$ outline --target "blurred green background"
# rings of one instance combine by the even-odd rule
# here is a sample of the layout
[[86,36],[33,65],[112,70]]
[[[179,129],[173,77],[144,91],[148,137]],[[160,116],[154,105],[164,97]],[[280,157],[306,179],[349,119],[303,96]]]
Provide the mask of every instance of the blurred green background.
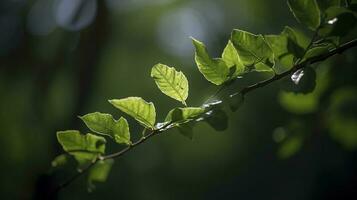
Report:
[[[151,66],[159,62],[172,66],[183,71],[189,79],[190,87],[188,105],[199,106],[217,89],[205,80],[198,70],[194,62],[190,35],[204,42],[212,56],[220,56],[232,29],[237,28],[255,33],[277,34],[287,25],[298,27],[284,0],[219,0],[21,0],[0,0],[0,147],[1,172],[0,185],[0,199],[46,199],[51,188],[70,176],[73,172],[55,172],[50,169],[52,159],[63,152],[56,140],[55,132],[59,130],[78,129],[84,132],[88,131],[76,116],[96,111],[113,113],[116,118],[123,115],[108,103],[108,99],[138,96],[155,103],[159,117],[162,121],[168,111],[179,104],[160,93],[150,75]],[[116,161],[106,183],[98,184],[95,192],[87,193],[85,176],[81,178],[52,198],[63,199],[272,199],[278,200],[325,199],[343,199],[357,196],[357,78],[357,49],[352,49],[317,66],[317,88],[313,93],[306,95],[282,92],[281,86],[286,80],[278,82],[249,94],[243,106],[235,113],[229,113],[229,128],[222,132],[215,131],[205,123],[196,125],[194,140],[190,141],[173,130],[152,139]],[[131,131],[137,139],[140,127],[130,119]],[[110,142],[107,152],[117,151],[123,147]],[[238,89],[231,87],[227,92],[232,93]],[[355,30],[350,37],[357,35]]]

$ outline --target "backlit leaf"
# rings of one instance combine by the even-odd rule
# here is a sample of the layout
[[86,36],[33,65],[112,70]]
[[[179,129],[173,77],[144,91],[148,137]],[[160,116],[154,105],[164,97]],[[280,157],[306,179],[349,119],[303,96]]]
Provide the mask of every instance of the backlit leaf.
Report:
[[193,43],[195,47],[195,60],[199,70],[207,80],[216,85],[220,85],[224,83],[228,78],[229,72],[229,68],[223,60],[219,58],[216,58],[212,59],[209,55],[205,46],[203,43],[193,38],[192,39]]
[[163,64],[158,64],[153,67],[151,71],[151,75],[154,79],[156,84],[161,91],[168,96],[181,102],[185,105],[186,105],[185,100],[187,99],[188,95],[189,86],[188,85],[188,81],[184,74],[180,71],[180,72],[176,71],[173,67],[169,67]]
[[99,134],[107,135],[111,137],[118,143],[130,144],[130,137],[129,126],[127,121],[125,118],[121,117],[118,121],[114,119],[112,115],[96,112],[95,113],[91,113],[83,116],[84,117],[80,117],[91,131],[95,132]]
[[237,77],[239,75],[243,74],[245,71],[245,67],[241,61],[240,59],[237,51],[230,40],[229,40],[222,54],[222,58],[226,64],[229,68],[234,68],[234,70],[233,77]]
[[237,51],[239,55],[241,62],[246,66],[253,66],[259,63],[263,63],[269,67],[273,67],[274,63],[274,55],[272,50],[262,35],[255,35],[251,33],[244,31],[236,29],[232,31],[231,39],[232,43]]
[[177,122],[184,121],[190,119],[191,119],[200,115],[206,110],[200,107],[186,107],[184,108],[175,108],[170,111],[169,112],[165,119],[166,122]]
[[141,124],[147,128],[154,129],[155,122],[156,118],[156,113],[154,105],[152,102],[149,103],[139,97],[127,97],[129,98],[117,99],[109,100],[110,103],[115,107],[119,109],[123,112],[129,115],[135,119]]
[[75,157],[78,162],[80,167],[85,165],[97,158],[97,155],[104,154],[106,141],[104,137],[94,135],[89,133],[84,135],[78,131],[74,130],[70,130],[66,131],[61,131],[57,132],[57,139],[60,144],[65,151]]

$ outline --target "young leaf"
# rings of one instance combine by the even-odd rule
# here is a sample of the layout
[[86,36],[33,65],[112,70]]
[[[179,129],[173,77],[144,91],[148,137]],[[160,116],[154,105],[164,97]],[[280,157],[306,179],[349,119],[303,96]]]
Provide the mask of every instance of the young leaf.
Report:
[[126,119],[122,117],[117,121],[111,116],[113,115],[96,112],[95,113],[91,113],[83,116],[84,117],[80,117],[90,130],[96,133],[110,136],[111,137],[118,143],[123,143],[128,145],[131,143],[130,138],[129,126],[127,121]]
[[207,80],[216,85],[220,85],[224,83],[228,78],[229,73],[229,69],[225,62],[222,59],[218,58],[212,59],[209,55],[205,46],[203,43],[193,38],[192,39],[193,43],[195,47],[195,60],[199,70]]
[[246,66],[250,66],[254,65],[258,63],[263,63],[271,67],[273,67],[274,63],[274,55],[272,50],[262,35],[255,35],[251,33],[244,31],[236,29],[232,31],[231,39],[232,43],[237,51],[239,55],[241,62]]
[[205,109],[200,107],[187,107],[183,108],[175,108],[170,111],[169,112],[165,119],[165,122],[177,122],[184,121],[190,119],[191,119],[200,115],[205,111]]
[[305,25],[309,28],[313,30],[315,30],[319,27],[320,23],[320,10],[316,1],[317,0],[288,0],[288,5],[291,11],[297,20],[299,22]]
[[109,100],[110,103],[115,107],[119,109],[123,112],[129,115],[135,119],[141,124],[147,128],[154,129],[155,122],[156,118],[156,113],[154,105],[152,102],[149,103],[139,97],[127,97],[129,98],[117,99]]
[[151,77],[153,77],[157,86],[163,93],[172,98],[182,102],[185,106],[186,104],[185,100],[187,99],[188,95],[189,86],[188,85],[188,81],[184,74],[180,71],[180,72],[176,71],[173,67],[169,67],[163,64],[157,64],[152,68],[151,73]]
[[241,61],[239,57],[238,53],[231,41],[229,40],[222,54],[222,58],[223,60],[229,68],[234,68],[234,72],[232,77],[236,77],[244,73],[245,69],[245,67]]
[[90,192],[94,190],[95,188],[94,182],[104,182],[106,181],[114,161],[113,159],[107,159],[109,160],[98,161],[90,170],[88,176],[88,189]]

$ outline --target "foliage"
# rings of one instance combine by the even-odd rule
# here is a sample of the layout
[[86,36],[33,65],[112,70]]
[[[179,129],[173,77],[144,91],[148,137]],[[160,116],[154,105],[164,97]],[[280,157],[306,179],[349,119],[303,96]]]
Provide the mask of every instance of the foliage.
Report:
[[[195,49],[195,59],[198,69],[208,82],[220,86],[218,93],[226,87],[231,86],[238,79],[247,79],[251,73],[273,73],[272,77],[261,82],[257,82],[221,100],[214,101],[211,97],[203,106],[193,107],[187,107],[189,88],[188,80],[182,72],[163,64],[156,64],[151,71],[151,76],[162,93],[182,103],[185,107],[173,108],[167,115],[164,122],[156,123],[157,116],[154,104],[146,101],[140,97],[131,97],[109,100],[112,105],[136,120],[144,129],[141,139],[135,141],[131,141],[128,121],[123,117],[116,121],[111,115],[97,112],[88,114],[80,117],[91,131],[99,135],[108,136],[117,143],[127,145],[122,151],[108,155],[104,155],[106,141],[104,137],[95,135],[90,133],[83,135],[76,131],[63,131],[57,133],[58,140],[65,151],[77,160],[81,170],[90,170],[88,178],[89,188],[93,189],[93,182],[98,181],[104,182],[107,177],[114,158],[120,156],[127,151],[140,144],[148,138],[173,128],[177,128],[182,135],[192,139],[193,135],[193,126],[200,122],[205,121],[218,131],[225,130],[228,125],[228,118],[223,103],[227,102],[231,111],[237,111],[243,102],[247,93],[277,80],[283,79],[285,93],[281,94],[280,101],[287,107],[295,107],[293,102],[301,98],[312,98],[311,103],[306,106],[305,111],[310,112],[314,109],[315,103],[314,98],[318,98],[321,93],[316,90],[316,71],[311,65],[317,62],[323,61],[332,55],[343,52],[349,44],[347,43],[340,45],[341,39],[354,27],[341,27],[346,23],[350,26],[355,24],[357,14],[351,4],[343,5],[338,1],[320,6],[316,0],[288,0],[288,6],[298,22],[306,26],[312,33],[312,37],[306,36],[302,31],[287,26],[279,35],[259,35],[237,29],[233,30],[221,58],[211,58],[204,44],[196,39],[191,38]],[[296,153],[303,144],[303,136],[297,134],[283,142],[278,154],[282,158],[286,158]],[[56,158],[52,165],[56,166],[63,163],[64,156]],[[340,100],[337,99],[331,109],[337,109]],[[342,129],[332,123],[333,129]],[[330,116],[335,119],[340,116]],[[336,133],[332,136],[339,138]],[[315,90],[316,94],[310,93]]]

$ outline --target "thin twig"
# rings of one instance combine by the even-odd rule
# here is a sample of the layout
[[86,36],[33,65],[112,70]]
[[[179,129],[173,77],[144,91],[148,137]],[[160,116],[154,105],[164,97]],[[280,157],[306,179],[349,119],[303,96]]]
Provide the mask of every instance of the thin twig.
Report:
[[[240,92],[243,96],[248,93],[254,90],[265,86],[271,83],[281,79],[293,73],[298,70],[303,68],[311,64],[323,61],[337,54],[340,54],[349,49],[357,46],[357,39],[354,39],[332,50],[325,54],[308,59],[303,62],[295,65],[289,70],[283,73],[276,75],[270,79],[251,85],[242,89]],[[56,188],[55,192],[57,192],[69,185],[72,182],[78,178],[87,171],[99,161],[102,160],[112,159],[120,157],[137,146],[144,142],[148,139],[165,131],[172,128],[169,123],[158,129],[152,130],[148,135],[144,136],[134,143],[118,152],[104,156],[100,156],[85,168],[80,171],[62,184]]]

